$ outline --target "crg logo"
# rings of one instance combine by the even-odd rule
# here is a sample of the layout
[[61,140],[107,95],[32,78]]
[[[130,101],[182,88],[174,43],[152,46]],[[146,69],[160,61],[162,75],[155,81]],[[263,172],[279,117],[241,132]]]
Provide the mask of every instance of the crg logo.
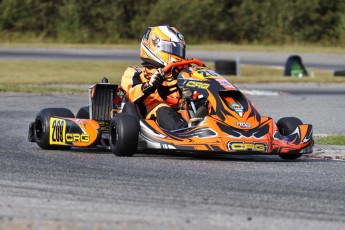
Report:
[[186,85],[186,86],[191,87],[195,87],[203,89],[207,89],[210,85],[211,84],[206,83],[191,81],[189,81]]
[[66,136],[66,141],[69,142],[79,142],[88,143],[90,140],[90,136],[87,134],[70,133],[67,133]]
[[251,125],[249,123],[243,122],[235,122],[236,125],[241,127],[242,128],[251,128]]
[[228,149],[231,151],[250,151],[263,152],[267,152],[268,148],[266,143],[258,143],[252,142],[248,143],[244,142],[228,142]]

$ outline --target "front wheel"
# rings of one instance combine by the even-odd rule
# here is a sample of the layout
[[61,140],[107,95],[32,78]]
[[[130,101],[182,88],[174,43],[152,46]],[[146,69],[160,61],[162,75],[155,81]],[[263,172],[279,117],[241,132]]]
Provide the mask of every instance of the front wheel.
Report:
[[139,122],[137,118],[129,114],[118,114],[110,121],[109,140],[109,144],[112,152],[117,156],[131,156],[136,153],[138,146],[138,138],[140,129]]
[[[277,123],[277,126],[279,131],[282,136],[287,136],[293,133],[298,127],[298,126],[303,124],[303,122],[299,119],[295,117],[283,117],[285,118],[281,118]],[[291,153],[279,154],[279,155],[282,159],[293,160],[298,158],[303,154],[298,152],[297,152],[295,153]]]

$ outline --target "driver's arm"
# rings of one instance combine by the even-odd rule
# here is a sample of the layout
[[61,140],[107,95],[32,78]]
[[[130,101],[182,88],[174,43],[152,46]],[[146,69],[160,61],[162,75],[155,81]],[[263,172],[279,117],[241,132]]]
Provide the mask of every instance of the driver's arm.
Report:
[[156,91],[156,88],[157,84],[161,84],[164,79],[161,78],[163,77],[157,77],[156,73],[151,77],[149,81],[144,77],[142,72],[140,69],[133,67],[129,67],[125,72],[122,78],[121,83],[122,88],[126,90],[129,100],[135,103],[139,103],[143,101],[151,94]]
[[121,87],[127,92],[127,96],[129,100],[135,103],[137,103],[140,101],[144,100],[144,97],[142,100],[141,97],[145,95],[144,94],[142,89],[142,85],[143,83],[141,80],[140,76],[143,72],[139,69],[134,67],[128,67],[124,73],[121,80]]

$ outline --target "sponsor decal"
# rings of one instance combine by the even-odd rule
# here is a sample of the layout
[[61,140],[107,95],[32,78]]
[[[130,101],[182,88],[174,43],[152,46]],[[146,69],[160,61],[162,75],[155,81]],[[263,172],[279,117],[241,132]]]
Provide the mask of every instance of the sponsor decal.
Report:
[[50,121],[50,144],[55,145],[66,145],[65,142],[66,123],[66,121],[62,119],[55,118],[51,118]]
[[201,89],[205,89],[209,88],[210,84],[206,83],[193,81],[189,81],[186,85],[186,86],[199,88]]
[[86,130],[86,128],[87,123],[86,122],[79,119],[76,119],[76,123],[80,124],[78,125],[83,125]]
[[88,143],[90,140],[90,136],[87,134],[70,133],[67,133],[65,137],[67,142],[77,142]]
[[236,89],[235,86],[234,86],[229,82],[225,79],[223,78],[219,78],[215,79],[215,80],[226,89]]
[[236,125],[241,127],[242,128],[251,128],[251,125],[249,123],[243,122],[235,122]]
[[102,132],[103,133],[107,133],[109,132],[109,128],[110,122],[108,121],[101,121],[99,120],[98,122],[100,126],[100,128]]
[[254,142],[228,142],[228,149],[231,151],[252,151],[263,152],[267,152],[268,148],[266,143]]
[[235,109],[233,110],[242,109],[242,106],[239,104],[235,102],[230,102],[232,103],[229,103],[230,108]]
[[230,102],[229,105],[229,107],[233,110],[241,117],[243,116],[243,106],[240,104],[236,102]]
[[204,78],[215,77],[219,77],[220,75],[214,71],[210,69],[199,68],[198,67],[196,72],[194,72],[194,74],[195,76],[201,78],[199,77]]

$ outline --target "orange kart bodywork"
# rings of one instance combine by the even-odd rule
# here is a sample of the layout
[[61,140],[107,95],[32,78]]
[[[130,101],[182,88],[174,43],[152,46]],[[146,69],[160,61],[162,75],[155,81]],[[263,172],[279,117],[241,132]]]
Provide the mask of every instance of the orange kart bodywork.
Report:
[[[194,119],[189,116],[183,116],[186,120],[190,119],[190,124],[188,128],[170,131],[162,129],[154,120],[140,120],[140,127],[139,150],[165,149],[175,151],[201,151],[219,153],[226,153],[233,154],[237,153],[264,154],[277,154],[281,155],[311,153],[313,149],[312,125],[306,124],[300,124],[295,127],[294,131],[284,136],[280,132],[275,122],[269,117],[261,116],[251,101],[244,96],[237,88],[213,70],[203,67],[190,68],[186,71],[182,70],[177,77],[178,84],[180,88],[188,88],[193,92],[197,92],[207,98],[208,104],[208,115],[201,118]],[[175,65],[184,67],[181,69],[186,69],[190,63],[201,65],[203,64],[198,60],[192,59],[185,62],[172,63],[166,67],[165,72],[168,72]],[[188,114],[188,111],[182,109],[181,114]],[[182,107],[180,101],[175,101],[176,105]]]

